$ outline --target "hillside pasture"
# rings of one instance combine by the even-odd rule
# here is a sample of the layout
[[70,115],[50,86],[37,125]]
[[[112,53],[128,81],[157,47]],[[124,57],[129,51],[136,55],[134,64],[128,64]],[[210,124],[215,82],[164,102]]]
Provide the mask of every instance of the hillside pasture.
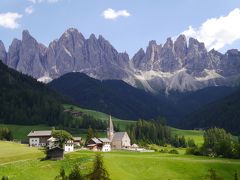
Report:
[[[101,112],[87,109],[79,108],[81,107],[70,105],[66,105],[66,104],[64,105],[65,109],[68,109],[72,107],[73,107],[75,111],[76,110],[83,112],[96,118],[97,119],[104,121],[108,121],[109,119],[109,115]],[[112,116],[112,119],[113,123],[117,126],[118,124],[121,130],[125,130],[126,126],[130,126],[132,124],[136,123],[136,121],[130,120],[122,120]]]

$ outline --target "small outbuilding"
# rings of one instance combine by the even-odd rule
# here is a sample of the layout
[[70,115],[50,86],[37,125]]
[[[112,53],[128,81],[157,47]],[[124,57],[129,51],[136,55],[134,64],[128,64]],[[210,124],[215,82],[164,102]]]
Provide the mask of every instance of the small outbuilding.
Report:
[[63,149],[59,147],[53,147],[55,148],[48,149],[46,153],[47,154],[46,159],[55,160],[59,160],[63,159],[64,155],[64,149]]

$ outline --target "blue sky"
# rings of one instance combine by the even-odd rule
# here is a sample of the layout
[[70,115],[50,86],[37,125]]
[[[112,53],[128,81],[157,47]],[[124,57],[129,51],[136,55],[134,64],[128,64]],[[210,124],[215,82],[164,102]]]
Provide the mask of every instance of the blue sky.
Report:
[[1,0],[0,5],[0,38],[5,44],[7,49],[14,37],[21,39],[22,30],[26,29],[40,42],[46,45],[51,41],[60,37],[65,30],[71,27],[77,28],[86,38],[92,33],[97,35],[101,34],[119,51],[124,52],[128,52],[131,56],[141,47],[145,48],[150,40],[155,40],[159,43],[164,43],[167,37],[175,37],[183,32],[188,36],[192,36],[206,43],[208,48],[216,48],[223,52],[229,48],[240,48],[240,0],[213,0],[209,1],[205,0],[170,0],[166,1],[154,0],[67,0]]

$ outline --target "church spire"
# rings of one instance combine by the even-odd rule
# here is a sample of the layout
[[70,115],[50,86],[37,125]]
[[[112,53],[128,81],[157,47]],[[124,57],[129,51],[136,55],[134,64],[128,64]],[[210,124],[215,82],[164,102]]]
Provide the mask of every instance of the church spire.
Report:
[[114,127],[112,121],[111,114],[109,117],[109,121],[107,130],[107,134],[108,138],[112,141],[112,140],[114,133]]

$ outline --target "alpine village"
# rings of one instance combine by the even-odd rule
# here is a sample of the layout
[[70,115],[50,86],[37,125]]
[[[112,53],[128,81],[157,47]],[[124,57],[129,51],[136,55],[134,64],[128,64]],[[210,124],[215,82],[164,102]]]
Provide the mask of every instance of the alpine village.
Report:
[[208,180],[240,180],[240,30],[240,1],[229,0],[195,1],[184,0],[157,1],[97,0],[85,1],[63,0],[1,0],[0,5],[0,179],[5,180]]

